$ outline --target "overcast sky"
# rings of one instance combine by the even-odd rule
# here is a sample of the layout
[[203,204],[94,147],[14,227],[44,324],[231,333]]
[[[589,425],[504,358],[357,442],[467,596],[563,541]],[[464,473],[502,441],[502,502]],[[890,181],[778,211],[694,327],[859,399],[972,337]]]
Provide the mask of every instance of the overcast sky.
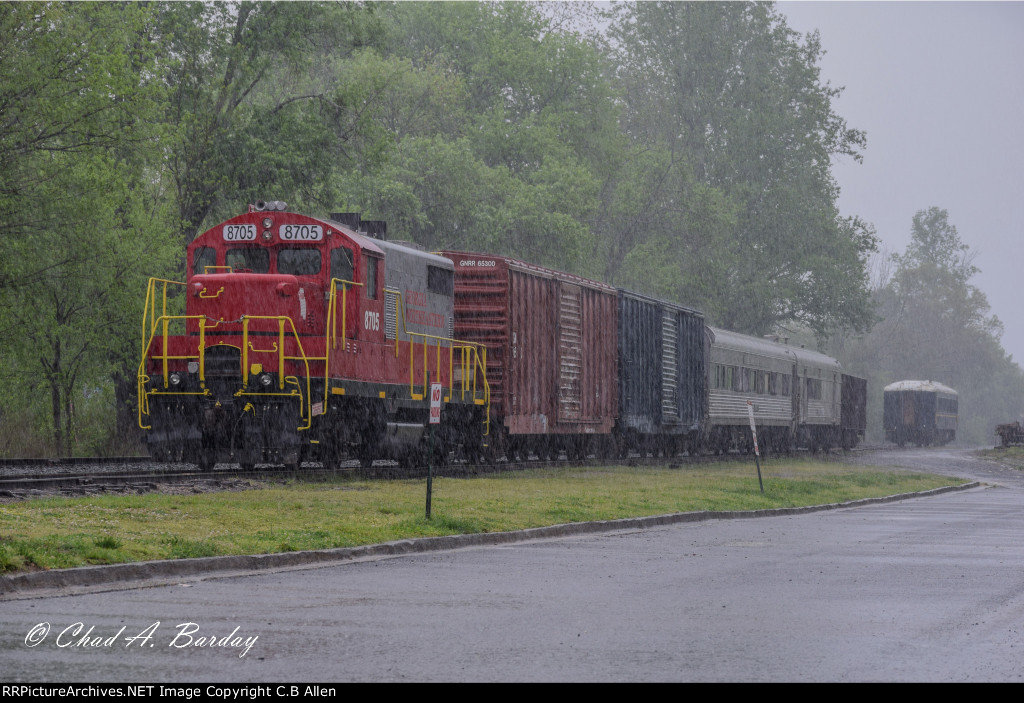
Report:
[[916,212],[935,205],[946,210],[962,241],[978,254],[973,263],[982,271],[970,282],[986,294],[993,312],[1004,324],[1003,346],[1018,364],[1024,364],[1024,2],[783,2],[776,3],[791,28],[802,33],[819,30],[826,54],[821,62],[821,81],[846,88],[834,107],[850,127],[865,130],[868,138],[861,165],[846,157],[834,164],[833,173],[841,188],[839,204],[843,216],[858,215],[875,226],[883,249],[902,254],[910,240],[911,219]]

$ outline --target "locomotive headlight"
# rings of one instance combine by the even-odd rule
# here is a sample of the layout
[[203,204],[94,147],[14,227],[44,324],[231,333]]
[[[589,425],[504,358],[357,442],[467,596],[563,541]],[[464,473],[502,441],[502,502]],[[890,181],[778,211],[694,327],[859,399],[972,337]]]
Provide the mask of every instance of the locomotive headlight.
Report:
[[267,217],[262,220],[263,228],[267,230],[271,228],[273,224],[273,220],[271,218]]
[[259,376],[259,381],[264,388],[269,388],[273,382],[273,376],[269,373],[264,373]]
[[262,236],[264,240],[269,242],[272,238],[272,233],[270,229],[268,229],[263,231]]
[[175,387],[179,387],[182,382],[182,378],[180,373],[174,372],[169,375],[169,382],[171,386]]

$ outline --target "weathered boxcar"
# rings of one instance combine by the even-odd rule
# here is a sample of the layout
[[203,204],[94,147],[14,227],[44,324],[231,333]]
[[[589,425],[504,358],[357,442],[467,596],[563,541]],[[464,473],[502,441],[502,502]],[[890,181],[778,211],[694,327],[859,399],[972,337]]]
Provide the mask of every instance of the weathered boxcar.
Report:
[[707,415],[707,380],[704,315],[700,312],[669,302],[652,298],[620,289],[618,318],[619,408],[615,432],[617,451],[622,457],[632,450],[671,455],[684,451],[693,453],[697,448]]
[[573,458],[608,449],[618,404],[616,329],[618,323],[617,290],[605,284],[500,256],[446,250],[443,254],[453,261],[455,273],[455,336],[487,347],[486,363],[492,412],[488,448],[491,457],[536,454],[544,459],[564,450]]
[[883,424],[887,440],[903,447],[908,442],[921,446],[944,444],[955,440],[958,418],[958,392],[935,381],[904,380],[890,384],[883,389]]

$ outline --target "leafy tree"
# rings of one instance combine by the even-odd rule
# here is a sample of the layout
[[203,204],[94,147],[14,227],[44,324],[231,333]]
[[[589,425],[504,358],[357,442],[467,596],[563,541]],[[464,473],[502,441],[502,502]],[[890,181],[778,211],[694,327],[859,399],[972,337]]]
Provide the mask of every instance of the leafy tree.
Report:
[[130,150],[140,145],[141,135],[131,129],[149,116],[158,88],[144,78],[152,57],[147,36],[152,13],[145,8],[121,4],[28,2],[0,4],[0,134],[0,231],[5,243],[0,261],[0,289],[23,285],[39,272],[18,267],[13,274],[8,264],[29,262],[40,248],[35,238],[39,233],[67,226],[69,217],[85,222],[89,220],[87,193],[74,186],[75,175],[66,168],[78,156],[98,150]]
[[169,255],[156,164],[154,110],[161,95],[149,42],[154,17],[148,6],[111,4],[8,3],[0,7],[0,26],[5,48],[0,61],[0,113],[6,127],[0,136],[0,198],[5,246],[0,273],[0,344],[5,362],[1,373],[33,398],[49,396],[52,443],[58,454],[72,450],[76,403],[85,388],[103,384],[137,345],[136,327],[145,279],[138,262],[147,262],[157,273],[167,269]]
[[338,92],[358,97],[367,108],[360,114],[386,133],[363,131],[381,139],[359,142],[372,158],[353,157],[357,165],[338,178],[342,200],[362,207],[390,223],[393,232],[431,248],[449,247],[482,249],[516,256],[583,273],[600,274],[593,254],[598,245],[590,224],[596,211],[600,173],[607,168],[608,140],[619,134],[612,92],[598,48],[575,34],[551,32],[549,18],[527,3],[401,3],[384,8],[392,23],[385,52],[367,51],[349,63],[348,79]]
[[323,189],[351,137],[349,114],[359,107],[335,102],[333,93],[344,62],[358,47],[378,41],[382,34],[371,3],[215,3],[191,2],[161,4],[159,38],[163,76],[171,90],[167,122],[174,127],[166,142],[184,240],[191,241],[210,218],[236,213],[239,201],[268,197],[268,191],[304,194],[312,203],[333,205],[333,193]]
[[1024,407],[1024,375],[1000,347],[1002,323],[992,314],[985,294],[969,282],[979,271],[973,264],[974,252],[963,242],[945,210],[934,206],[913,215],[910,243],[903,254],[892,255],[893,271],[891,278],[881,281],[872,295],[881,321],[862,339],[845,340],[842,347],[850,369],[869,378],[874,412],[871,426],[880,427],[883,386],[905,379],[935,380],[956,389],[960,394],[958,440],[979,443],[991,441],[994,425],[1015,419]]
[[[836,205],[838,189],[829,171],[832,156],[846,155],[859,159],[865,135],[848,127],[831,106],[840,89],[820,85],[817,65],[822,52],[816,33],[801,41],[770,4],[644,2],[619,4],[612,12],[610,33],[617,42],[619,74],[627,95],[624,127],[637,146],[663,152],[659,183],[671,184],[670,208],[652,209],[666,214],[638,237],[629,226],[612,230],[614,256],[627,249],[626,260],[648,235],[666,242],[678,240],[680,250],[689,251],[706,233],[680,230],[670,213],[683,212],[693,221],[725,222],[718,214],[732,212],[736,222],[727,236],[708,233],[716,248],[701,258],[685,258],[679,274],[683,279],[700,280],[699,270],[709,258],[722,274],[715,287],[703,289],[692,303],[713,311],[716,323],[758,335],[780,324],[806,324],[823,337],[844,326],[865,330],[872,320],[866,287],[866,262],[876,245],[873,233],[857,221],[840,219]],[[647,199],[645,206],[656,206],[659,201]],[[616,274],[614,257],[609,272]],[[719,191],[711,200],[709,188]]]

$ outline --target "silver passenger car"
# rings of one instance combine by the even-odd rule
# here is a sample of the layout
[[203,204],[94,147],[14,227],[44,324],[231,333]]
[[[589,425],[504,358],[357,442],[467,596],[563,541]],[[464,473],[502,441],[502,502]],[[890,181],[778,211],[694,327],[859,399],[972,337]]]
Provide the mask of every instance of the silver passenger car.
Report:
[[709,327],[711,354],[709,368],[709,418],[708,447],[720,453],[732,449],[749,450],[752,446],[748,406],[752,409],[761,449],[784,451],[794,447],[804,447],[812,450],[825,449],[839,443],[842,381],[842,371],[838,361],[818,352],[774,341]]

